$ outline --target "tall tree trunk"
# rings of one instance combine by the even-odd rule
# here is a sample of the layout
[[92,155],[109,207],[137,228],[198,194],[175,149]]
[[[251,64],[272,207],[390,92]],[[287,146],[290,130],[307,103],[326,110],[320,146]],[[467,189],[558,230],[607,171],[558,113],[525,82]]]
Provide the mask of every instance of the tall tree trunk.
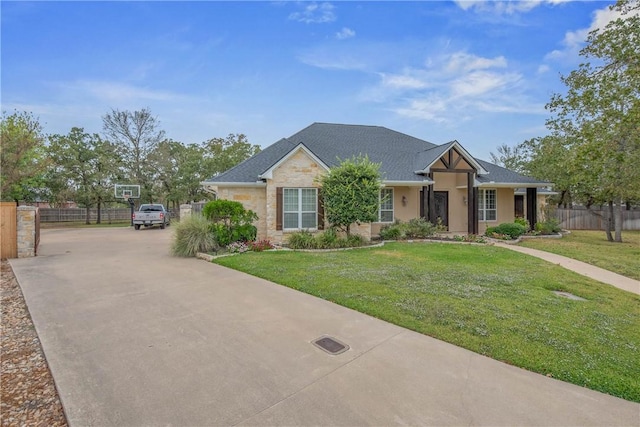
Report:
[[97,202],[97,219],[96,224],[101,224],[101,207],[102,205],[100,197]]
[[615,241],[621,243],[622,241],[622,231],[624,218],[624,214],[622,204],[622,200],[620,200],[617,206],[617,217],[615,221]]
[[85,224],[89,225],[90,223],[90,207],[88,204],[86,207]]
[[607,240],[611,242],[615,241],[614,240],[612,235],[614,216],[614,208],[613,201],[610,201],[608,207],[609,207],[608,214],[606,222],[606,232]]

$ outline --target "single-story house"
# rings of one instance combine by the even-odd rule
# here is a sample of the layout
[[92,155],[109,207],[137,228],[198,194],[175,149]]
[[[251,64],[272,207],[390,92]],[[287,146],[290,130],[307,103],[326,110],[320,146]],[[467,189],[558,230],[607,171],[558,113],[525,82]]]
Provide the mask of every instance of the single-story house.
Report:
[[[368,238],[378,235],[381,227],[398,219],[404,221],[421,216],[435,223],[440,218],[450,232],[481,234],[487,227],[513,221],[521,211],[533,226],[537,222],[538,212],[537,189],[547,187],[549,183],[527,177],[493,164],[475,158],[457,141],[437,145],[384,127],[374,126],[315,123],[288,138],[284,138],[236,166],[201,183],[209,190],[215,192],[218,198],[238,201],[258,214],[258,238],[279,242],[286,242],[286,233],[300,230],[318,231],[326,226],[316,178],[343,160],[365,154],[372,162],[379,163],[383,182],[378,222],[353,226],[351,230]],[[516,197],[516,189],[524,189],[523,198]]]

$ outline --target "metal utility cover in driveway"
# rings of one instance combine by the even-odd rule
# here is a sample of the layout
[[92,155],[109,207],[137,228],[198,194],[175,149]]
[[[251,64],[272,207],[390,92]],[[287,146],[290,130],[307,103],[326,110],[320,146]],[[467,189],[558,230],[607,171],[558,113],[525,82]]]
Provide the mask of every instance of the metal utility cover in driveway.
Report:
[[335,355],[341,354],[349,349],[349,346],[341,342],[334,338],[328,336],[324,336],[317,339],[312,342],[314,345],[330,354]]

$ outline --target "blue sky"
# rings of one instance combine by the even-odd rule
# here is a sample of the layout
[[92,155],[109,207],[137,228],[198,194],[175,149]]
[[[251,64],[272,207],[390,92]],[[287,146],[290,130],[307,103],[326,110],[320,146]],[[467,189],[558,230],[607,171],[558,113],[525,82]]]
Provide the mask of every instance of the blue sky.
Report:
[[265,147],[315,122],[380,125],[439,144],[456,139],[476,157],[487,159],[502,144],[514,145],[526,139],[546,134],[544,123],[548,115],[544,108],[553,93],[564,91],[559,76],[575,69],[581,60],[577,54],[589,30],[604,25],[612,16],[607,10],[611,2],[591,1],[536,0],[532,1],[310,2],[1,2],[1,98],[3,111],[28,110],[40,119],[46,133],[68,133],[72,126],[84,127],[87,132],[102,132],[102,116],[112,108],[133,110],[149,107],[169,137],[187,144],[235,133],[246,133],[250,142]]

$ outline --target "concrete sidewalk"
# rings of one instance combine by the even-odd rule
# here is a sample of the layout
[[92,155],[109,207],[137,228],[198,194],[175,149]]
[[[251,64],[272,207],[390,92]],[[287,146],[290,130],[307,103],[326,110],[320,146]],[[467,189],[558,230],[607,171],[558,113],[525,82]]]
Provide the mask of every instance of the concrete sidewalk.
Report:
[[629,278],[621,275],[592,265],[587,263],[563,256],[535,249],[508,244],[500,242],[496,242],[495,246],[508,249],[536,257],[570,270],[582,275],[593,279],[636,294],[640,294],[640,281]]
[[[376,425],[479,425],[636,426],[640,424],[640,405],[535,374],[261,279],[195,259],[174,258],[167,254],[172,228],[135,231],[123,229],[42,230],[40,257],[10,260],[26,299],[71,426],[130,426],[153,425],[205,426],[216,425]],[[347,352],[332,357],[310,343],[322,335],[332,336],[351,346]]]

